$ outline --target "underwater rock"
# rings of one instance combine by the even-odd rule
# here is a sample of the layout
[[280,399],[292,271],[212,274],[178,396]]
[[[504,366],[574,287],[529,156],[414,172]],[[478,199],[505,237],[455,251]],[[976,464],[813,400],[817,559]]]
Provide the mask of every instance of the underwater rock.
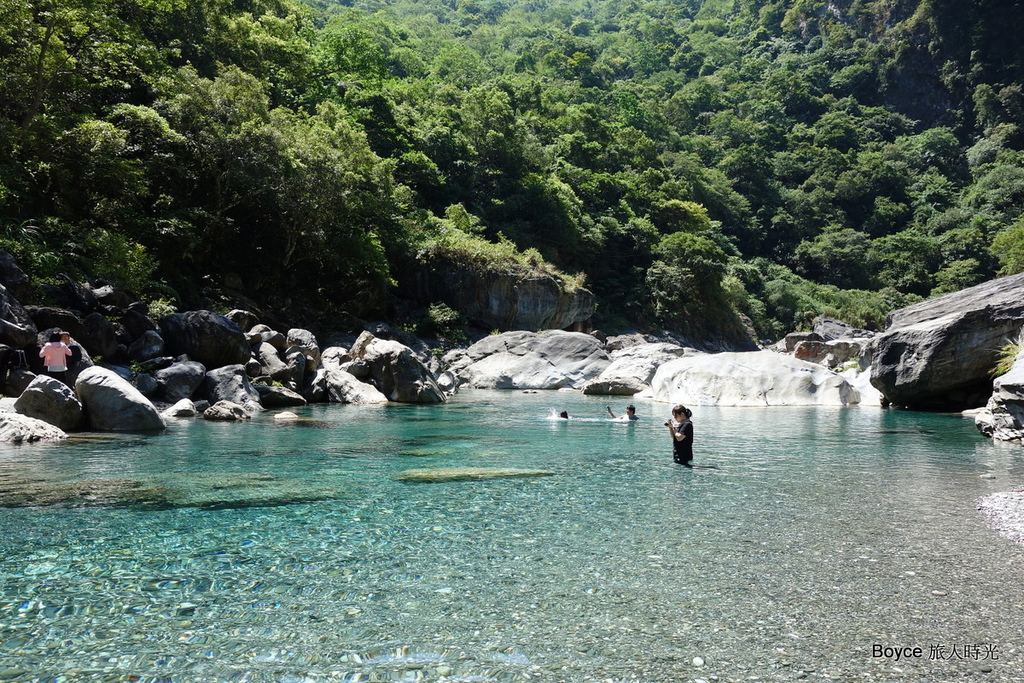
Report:
[[275,506],[336,498],[337,492],[329,487],[311,485],[301,480],[246,472],[203,474],[194,472],[163,475],[152,479],[93,479],[77,481],[56,481],[6,472],[0,476],[0,507],[119,507],[165,509],[182,508],[218,509]]
[[427,468],[406,470],[395,475],[395,480],[407,482],[430,483],[456,481],[472,481],[496,478],[554,476],[555,472],[540,470],[532,470],[509,468],[488,468],[459,467],[455,468]]

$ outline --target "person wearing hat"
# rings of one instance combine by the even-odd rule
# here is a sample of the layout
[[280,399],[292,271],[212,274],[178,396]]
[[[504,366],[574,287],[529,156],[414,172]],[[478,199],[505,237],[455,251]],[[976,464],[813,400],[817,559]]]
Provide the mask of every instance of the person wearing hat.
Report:
[[690,419],[692,412],[680,403],[672,409],[672,419],[667,421],[663,424],[668,427],[673,439],[673,456],[675,462],[689,468],[693,467],[692,463],[693,455],[692,447],[693,439],[693,425]]
[[67,365],[73,353],[68,345],[63,342],[60,331],[54,331],[49,338],[49,342],[42,347],[38,356],[43,359],[47,374],[66,384]]

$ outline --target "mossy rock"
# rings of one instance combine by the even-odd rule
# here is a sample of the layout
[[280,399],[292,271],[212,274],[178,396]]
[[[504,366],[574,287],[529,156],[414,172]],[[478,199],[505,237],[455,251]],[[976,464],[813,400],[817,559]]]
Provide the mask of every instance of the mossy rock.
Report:
[[421,483],[431,483],[457,481],[473,481],[497,478],[511,478],[552,476],[556,473],[550,471],[507,468],[479,468],[465,467],[463,468],[430,468],[406,470],[395,475],[395,479],[399,481]]
[[159,477],[152,480],[114,479],[98,479],[78,481],[57,481],[9,476],[0,477],[0,507],[118,507],[162,509],[183,508],[215,509],[276,506],[336,498],[338,493],[334,489],[313,486],[297,479],[245,472],[239,473],[219,473],[215,475],[185,474]]

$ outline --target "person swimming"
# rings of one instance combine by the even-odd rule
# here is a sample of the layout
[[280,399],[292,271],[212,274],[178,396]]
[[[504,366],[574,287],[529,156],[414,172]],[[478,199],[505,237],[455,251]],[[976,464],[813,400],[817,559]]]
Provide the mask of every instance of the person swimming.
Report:
[[608,413],[613,419],[632,422],[633,421],[638,421],[639,419],[636,415],[636,410],[634,405],[630,404],[626,409],[626,414],[621,417],[616,416],[609,406],[605,406]]

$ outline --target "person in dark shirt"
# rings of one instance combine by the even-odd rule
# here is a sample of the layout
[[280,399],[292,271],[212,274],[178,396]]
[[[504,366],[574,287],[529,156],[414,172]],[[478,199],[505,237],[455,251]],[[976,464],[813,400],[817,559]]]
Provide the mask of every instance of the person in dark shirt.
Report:
[[689,468],[693,467],[692,463],[693,455],[692,447],[693,441],[693,424],[690,419],[692,412],[681,404],[675,406],[672,410],[672,419],[667,421],[663,424],[668,427],[673,439],[673,457],[675,462]]

